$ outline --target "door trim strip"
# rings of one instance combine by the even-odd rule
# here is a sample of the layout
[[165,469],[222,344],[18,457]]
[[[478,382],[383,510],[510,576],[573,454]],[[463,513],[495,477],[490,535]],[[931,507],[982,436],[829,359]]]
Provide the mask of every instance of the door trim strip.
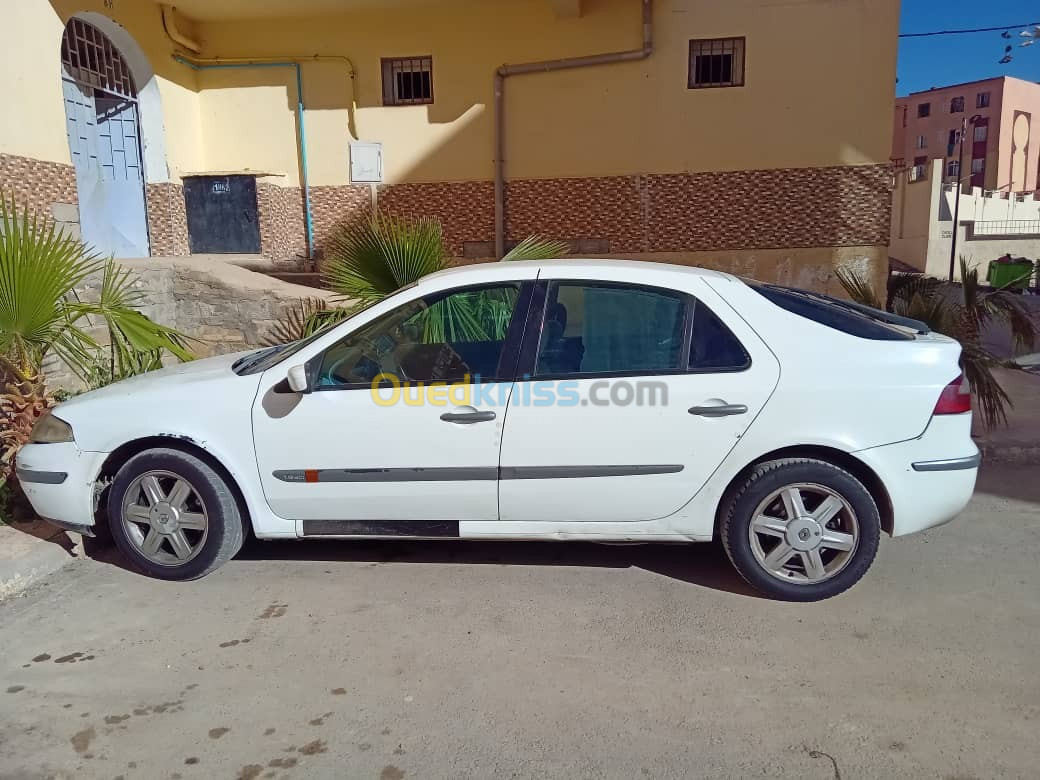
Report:
[[655,464],[651,465],[590,465],[501,467],[501,480],[552,479],[587,478],[656,475],[683,472],[684,466],[680,464]]
[[496,467],[368,468],[299,470],[275,470],[272,475],[280,481],[295,483],[344,483],[475,481],[592,478],[672,474],[683,471],[684,466],[680,464],[652,464],[648,465],[585,465]]

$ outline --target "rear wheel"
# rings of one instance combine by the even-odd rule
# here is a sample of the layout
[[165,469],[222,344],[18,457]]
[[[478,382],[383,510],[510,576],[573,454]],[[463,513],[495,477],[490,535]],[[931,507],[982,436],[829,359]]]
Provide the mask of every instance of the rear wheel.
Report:
[[824,461],[808,459],[785,459],[758,464],[731,498],[723,514],[721,533],[725,549],[735,568],[748,583],[769,596],[790,601],[815,601],[835,596],[855,584],[867,572],[877,552],[880,534],[880,516],[872,496],[859,480],[845,470]]
[[229,560],[241,547],[244,534],[242,520],[234,496],[220,474],[199,458],[179,450],[167,449],[151,449],[134,456],[119,470],[108,492],[109,527],[116,543],[126,557],[151,576],[172,580],[189,580],[203,576]]

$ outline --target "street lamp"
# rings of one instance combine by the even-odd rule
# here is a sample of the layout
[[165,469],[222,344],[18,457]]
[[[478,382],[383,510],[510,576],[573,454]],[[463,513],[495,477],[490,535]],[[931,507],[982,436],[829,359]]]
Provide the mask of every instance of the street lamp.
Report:
[[954,281],[954,274],[956,255],[961,184],[963,177],[963,162],[964,140],[968,127],[974,128],[975,123],[982,118],[978,113],[969,119],[962,118],[962,125],[960,135],[958,166],[954,204],[953,223],[949,269],[949,282]]

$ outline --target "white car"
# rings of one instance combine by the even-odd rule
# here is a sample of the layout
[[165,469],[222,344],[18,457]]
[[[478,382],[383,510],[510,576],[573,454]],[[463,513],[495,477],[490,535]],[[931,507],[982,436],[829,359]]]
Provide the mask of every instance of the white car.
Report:
[[90,535],[105,522],[125,556],[147,573],[167,580],[202,577],[235,555],[249,529],[260,539],[330,538],[531,539],[627,542],[706,542],[720,537],[735,568],[752,586],[773,597],[807,602],[835,595],[860,580],[875,558],[881,531],[897,537],[944,523],[960,513],[973,493],[980,456],[971,438],[971,398],[958,366],[960,345],[914,321],[808,292],[747,281],[707,270],[644,262],[567,260],[484,264],[436,273],[310,338],[274,348],[176,365],[70,399],[41,419],[17,459],[17,474],[36,511],[58,526]]

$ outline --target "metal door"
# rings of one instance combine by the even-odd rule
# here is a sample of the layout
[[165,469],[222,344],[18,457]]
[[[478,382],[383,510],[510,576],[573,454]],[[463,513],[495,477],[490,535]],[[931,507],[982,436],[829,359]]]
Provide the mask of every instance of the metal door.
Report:
[[139,119],[136,95],[128,67],[120,54],[100,31],[80,19],[72,19],[66,28],[62,44],[63,88],[68,138],[76,175],[82,237],[100,253],[117,257],[143,257],[149,254]]

